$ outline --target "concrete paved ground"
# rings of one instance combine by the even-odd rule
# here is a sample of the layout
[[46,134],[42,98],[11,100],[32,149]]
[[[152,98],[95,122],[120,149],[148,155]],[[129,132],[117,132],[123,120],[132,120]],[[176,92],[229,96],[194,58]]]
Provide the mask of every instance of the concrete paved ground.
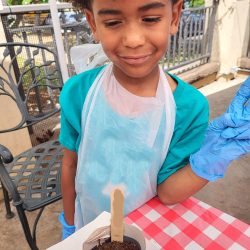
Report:
[[[250,224],[250,194],[249,190],[250,184],[250,155],[244,157],[240,160],[233,163],[230,167],[224,179],[213,183],[210,183],[198,193],[194,196],[201,200],[230,214]],[[37,239],[39,248],[44,249],[60,241],[61,231],[57,218],[62,208],[62,203],[61,201],[51,205],[46,208],[38,225],[37,232]],[[19,222],[17,217],[10,220],[5,219],[5,212],[3,202],[0,202],[0,250],[28,250],[29,248],[27,244]],[[218,89],[227,87],[227,89],[212,94],[207,96],[210,104],[211,112],[211,119],[223,113],[234,95],[235,91],[239,88],[239,84],[245,79],[239,78],[233,81],[222,83],[214,83],[202,89],[203,92],[208,94],[218,90]],[[29,214],[29,220],[33,222],[35,212]]]

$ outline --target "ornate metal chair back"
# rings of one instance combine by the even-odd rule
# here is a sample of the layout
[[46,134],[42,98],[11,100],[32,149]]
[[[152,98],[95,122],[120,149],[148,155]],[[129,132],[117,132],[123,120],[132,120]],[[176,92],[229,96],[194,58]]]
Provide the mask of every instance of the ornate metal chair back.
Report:
[[[56,54],[52,51],[44,46],[20,43],[5,43],[0,45],[0,102],[3,109],[6,102],[9,105],[16,105],[19,111],[18,119],[12,119],[13,121],[10,127],[4,128],[0,127],[0,133],[13,131],[27,126],[31,126],[55,114],[60,110],[59,100],[59,94],[63,83]],[[7,102],[6,97],[10,98]]]

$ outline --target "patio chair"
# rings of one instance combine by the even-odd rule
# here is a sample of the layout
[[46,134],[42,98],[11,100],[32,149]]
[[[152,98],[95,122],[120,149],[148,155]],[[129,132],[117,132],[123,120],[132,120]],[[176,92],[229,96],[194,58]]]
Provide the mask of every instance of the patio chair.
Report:
[[[5,204],[8,218],[14,217],[10,205],[10,199],[16,208],[26,239],[31,249],[38,249],[36,242],[36,230],[37,224],[45,207],[50,204],[61,199],[61,189],[60,184],[62,152],[62,148],[57,140],[49,140],[48,129],[44,136],[35,136],[34,131],[45,119],[50,122],[44,125],[46,130],[49,123],[53,123],[53,119],[59,115],[59,108],[58,99],[60,91],[62,87],[62,80],[57,58],[54,52],[45,47],[37,45],[18,43],[6,43],[0,45],[0,106],[8,97],[12,106],[14,103],[20,112],[20,121],[7,128],[0,128],[0,133],[7,133],[26,128],[29,132],[33,146],[32,148],[14,157],[8,148],[0,144],[0,179],[3,191]],[[26,216],[27,212],[34,211],[40,209],[33,226],[32,232]],[[8,118],[1,116],[1,122]],[[37,143],[44,141],[41,145]],[[27,58],[25,61],[24,56]]]

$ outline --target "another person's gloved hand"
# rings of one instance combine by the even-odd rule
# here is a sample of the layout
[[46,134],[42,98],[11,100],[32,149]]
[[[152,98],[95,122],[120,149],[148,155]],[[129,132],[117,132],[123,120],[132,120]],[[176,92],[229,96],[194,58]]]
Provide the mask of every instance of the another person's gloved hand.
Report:
[[225,128],[223,132],[222,131],[222,136],[226,138],[247,139],[249,134],[250,110],[250,77],[248,77],[244,83],[242,85],[231,103],[227,111],[224,115],[224,120],[223,118],[220,122],[224,122]]
[[66,221],[65,222],[64,212],[61,212],[59,216],[59,222],[61,223],[62,227],[62,240],[66,239],[68,237],[75,232],[75,226],[73,225],[68,225]]
[[190,156],[190,164],[193,171],[199,176],[210,181],[212,181],[223,177],[229,164],[234,160],[238,159],[241,156],[250,152],[250,104],[249,100],[250,96],[250,78],[248,78],[240,88],[225,114],[210,123],[205,136],[205,140],[200,150],[194,154]]

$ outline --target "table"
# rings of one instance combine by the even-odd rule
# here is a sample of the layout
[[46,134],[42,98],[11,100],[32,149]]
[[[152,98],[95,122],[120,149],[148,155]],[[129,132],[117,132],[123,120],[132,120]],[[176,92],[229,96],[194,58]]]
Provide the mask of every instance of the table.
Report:
[[138,227],[143,231],[146,238],[149,239],[154,240],[159,247],[158,249],[175,249],[173,250],[184,249],[197,250],[201,249],[214,250],[229,249],[233,250],[250,249],[250,225],[243,222],[211,206],[192,197],[181,203],[171,206],[166,206],[161,203],[157,197],[155,197],[139,208],[127,216],[125,220],[127,224],[132,224]]

